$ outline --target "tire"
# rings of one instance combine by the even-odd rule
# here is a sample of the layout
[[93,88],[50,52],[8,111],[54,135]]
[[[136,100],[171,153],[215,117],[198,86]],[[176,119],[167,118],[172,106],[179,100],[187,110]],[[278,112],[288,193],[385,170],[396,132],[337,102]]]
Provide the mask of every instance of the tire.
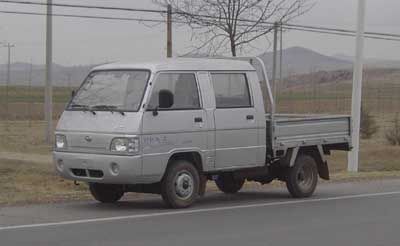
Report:
[[295,162],[294,166],[288,169],[286,175],[286,185],[288,190],[292,197],[297,198],[304,198],[312,196],[316,188],[318,181],[318,171],[316,161],[310,156],[302,154],[298,156]]
[[215,180],[215,182],[219,190],[227,194],[234,194],[238,192],[243,186],[245,181],[244,179],[235,179],[233,175],[231,174],[221,174],[223,175],[219,175],[217,180]]
[[124,194],[123,186],[121,185],[106,184],[96,183],[90,183],[89,186],[90,191],[93,197],[98,201],[102,203],[114,203],[120,200]]
[[174,160],[167,169],[167,170],[161,182],[161,194],[164,201],[168,207],[173,208],[186,208],[190,206],[195,202],[199,195],[200,183],[200,179],[198,171],[192,163],[185,160]]

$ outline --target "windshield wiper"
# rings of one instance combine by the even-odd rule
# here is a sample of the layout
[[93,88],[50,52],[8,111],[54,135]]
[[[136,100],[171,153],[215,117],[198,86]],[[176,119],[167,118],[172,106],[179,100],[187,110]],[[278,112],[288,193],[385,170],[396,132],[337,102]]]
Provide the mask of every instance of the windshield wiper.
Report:
[[118,108],[116,106],[106,105],[97,105],[90,107],[93,109],[102,110],[106,110],[113,111]]
[[73,104],[69,106],[73,109],[78,109],[78,108],[83,110],[84,112],[89,111],[93,114],[96,115],[96,111],[95,113],[93,110],[92,111],[90,107],[86,105],[77,104]]
[[70,107],[75,109],[78,108],[82,109],[86,111],[90,110],[88,109],[90,108],[86,105],[77,104],[74,104],[70,105]]
[[90,107],[95,110],[97,109],[98,110],[107,110],[111,112],[111,113],[116,112],[117,112],[124,116],[126,114],[122,111],[121,110],[117,110],[118,108],[117,106],[107,105],[97,105]]

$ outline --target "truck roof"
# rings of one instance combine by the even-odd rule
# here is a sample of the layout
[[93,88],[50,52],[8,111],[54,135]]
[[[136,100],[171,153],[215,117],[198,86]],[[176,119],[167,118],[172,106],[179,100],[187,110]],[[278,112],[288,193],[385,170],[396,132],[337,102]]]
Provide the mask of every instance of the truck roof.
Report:
[[137,63],[122,63],[124,62],[112,63],[99,66],[92,69],[92,71],[105,70],[132,69],[142,69],[151,70],[152,72],[165,71],[255,71],[255,69],[249,62],[236,60],[226,59],[186,58],[170,58],[161,60]]

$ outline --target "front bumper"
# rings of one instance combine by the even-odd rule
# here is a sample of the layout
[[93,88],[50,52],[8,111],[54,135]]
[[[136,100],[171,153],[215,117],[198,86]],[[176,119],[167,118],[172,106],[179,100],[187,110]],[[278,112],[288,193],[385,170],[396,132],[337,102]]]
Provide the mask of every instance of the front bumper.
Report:
[[53,158],[56,170],[61,176],[67,179],[88,182],[118,184],[137,184],[143,182],[141,174],[142,170],[142,161],[140,156],[125,156],[111,155],[93,154],[77,153],[61,152],[53,151]]

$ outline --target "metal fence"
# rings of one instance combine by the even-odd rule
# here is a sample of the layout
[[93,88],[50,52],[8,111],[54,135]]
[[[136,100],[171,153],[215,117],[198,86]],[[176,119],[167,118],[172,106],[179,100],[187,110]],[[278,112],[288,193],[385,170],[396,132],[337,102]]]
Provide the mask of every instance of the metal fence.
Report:
[[[318,73],[307,75],[307,81],[300,84],[294,84],[290,85],[290,82],[283,81],[278,91],[277,98],[278,112],[287,113],[337,114],[351,114],[351,97],[352,95],[351,72],[345,72],[350,74],[347,77],[339,80],[335,77],[326,79],[319,78]],[[380,70],[374,69],[366,69],[364,73],[362,107],[364,114],[370,116],[370,120],[375,122],[378,131],[370,137],[376,140],[384,141],[385,132],[393,128],[393,122],[398,114],[400,114],[400,69],[384,69]]]
[[[361,170],[400,170],[400,147],[390,145],[386,138],[394,126],[394,120],[400,112],[400,69],[377,68],[367,68],[364,73],[363,96],[363,109],[376,132],[367,139],[363,139],[361,143]],[[44,86],[33,86],[29,69],[21,73],[26,73],[23,77],[20,73],[18,78],[26,78],[18,81],[13,81],[6,87],[4,72],[0,75],[0,151],[21,152],[29,151],[47,153],[51,147],[45,143],[44,101]],[[350,114],[351,107],[352,77],[351,68],[347,69],[327,72],[311,68],[309,74],[287,75],[277,83],[277,113],[345,114]],[[71,95],[71,91],[79,85],[81,81],[77,80],[61,83],[53,83],[66,85],[62,87],[54,87],[53,100],[54,124],[58,119]],[[344,170],[347,163],[346,153],[338,153],[331,160],[337,170]],[[288,59],[283,56],[283,64]]]

